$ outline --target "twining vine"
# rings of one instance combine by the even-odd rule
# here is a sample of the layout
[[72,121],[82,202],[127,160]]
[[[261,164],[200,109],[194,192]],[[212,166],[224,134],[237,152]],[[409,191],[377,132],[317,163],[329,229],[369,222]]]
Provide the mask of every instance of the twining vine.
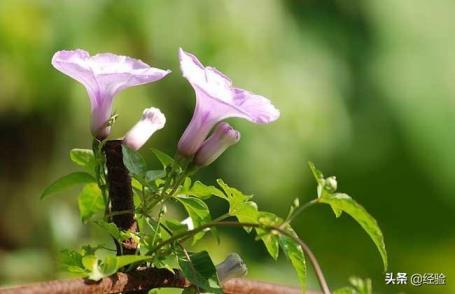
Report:
[[[79,250],[65,249],[61,255],[61,267],[72,273],[96,281],[120,272],[130,273],[150,269],[179,269],[188,283],[179,284],[185,293],[222,293],[222,284],[231,278],[245,276],[247,269],[241,257],[233,252],[225,261],[215,266],[208,251],[194,252],[194,244],[205,240],[207,233],[218,239],[217,227],[241,227],[249,233],[256,232],[256,240],[261,240],[271,257],[276,260],[281,250],[290,261],[296,272],[303,292],[307,284],[306,257],[310,261],[323,293],[331,293],[315,255],[292,227],[292,222],[299,217],[309,208],[317,204],[328,204],[338,218],[343,212],[354,218],[368,234],[378,249],[386,270],[387,256],[382,233],[375,219],[360,205],[347,194],[337,192],[336,177],[325,177],[311,162],[309,166],[317,183],[315,198],[301,205],[299,199],[294,200],[286,217],[282,218],[271,212],[261,211],[252,197],[218,179],[216,187],[194,179],[199,170],[207,167],[240,139],[240,133],[223,120],[234,116],[258,124],[268,124],[278,119],[281,113],[267,98],[233,86],[231,80],[215,68],[203,65],[194,55],[179,49],[180,66],[184,76],[196,91],[196,105],[194,114],[178,143],[176,156],[169,156],[166,152],[152,149],[161,164],[161,168],[150,168],[139,151],[153,134],[165,126],[166,117],[158,108],[146,108],[141,118],[122,138],[116,140],[108,139],[112,128],[121,112],[113,113],[112,104],[117,93],[129,87],[159,81],[171,71],[154,68],[137,59],[106,53],[90,56],[88,52],[79,49],[56,52],[51,63],[56,69],[78,81],[87,89],[91,106],[91,131],[93,139],[92,149],[73,149],[70,153],[71,160],[84,169],[62,177],[45,189],[40,197],[44,198],[73,185],[84,185],[77,198],[82,223],[98,226],[114,239],[113,244],[86,245]],[[229,203],[229,211],[214,219],[205,200],[214,197]],[[366,280],[335,291],[339,293],[371,293],[370,281]],[[187,217],[178,218],[167,212],[170,205],[179,205],[186,211]]]

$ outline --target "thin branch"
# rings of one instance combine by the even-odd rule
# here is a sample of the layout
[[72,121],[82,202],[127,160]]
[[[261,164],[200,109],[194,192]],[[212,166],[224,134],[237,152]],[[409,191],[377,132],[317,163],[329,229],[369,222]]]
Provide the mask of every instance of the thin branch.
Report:
[[283,235],[287,236],[299,244],[304,252],[308,256],[317,276],[319,283],[324,294],[330,294],[330,290],[323,274],[320,266],[315,256],[309,247],[300,239],[293,234],[279,227],[262,224],[254,223],[233,222],[227,221],[223,221],[219,222],[213,222],[202,225],[192,230],[184,232],[177,234],[166,240],[157,245],[151,252],[152,254],[163,247],[179,240],[184,239],[197,233],[207,228],[218,226],[227,227],[245,227],[260,228],[272,231],[276,231]]

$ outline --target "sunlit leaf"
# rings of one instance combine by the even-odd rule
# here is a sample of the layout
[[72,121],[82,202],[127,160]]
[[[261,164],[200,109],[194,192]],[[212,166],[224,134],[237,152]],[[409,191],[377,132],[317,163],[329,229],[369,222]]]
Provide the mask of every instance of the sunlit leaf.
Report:
[[50,195],[55,193],[60,192],[65,189],[78,185],[96,182],[95,178],[89,174],[85,172],[74,172],[69,174],[58,179],[46,188],[43,192],[40,197],[42,199]]
[[82,255],[78,252],[73,250],[65,249],[60,252],[59,256],[60,266],[65,270],[72,273],[82,274],[87,273],[82,262]]
[[343,211],[348,214],[357,221],[368,234],[371,238],[375,244],[382,258],[385,271],[387,268],[388,263],[387,260],[387,254],[384,242],[383,234],[378,225],[375,219],[359,204],[348,195],[341,193],[335,193],[320,198],[320,203],[325,203],[330,205],[334,211],[336,216],[339,217]]
[[121,256],[117,256],[117,270],[125,266],[135,263],[143,261],[150,260],[150,256],[131,255],[123,255]]
[[191,187],[187,186],[189,184],[185,183],[184,184],[180,193],[183,194],[197,197],[205,200],[206,199],[210,198],[212,196],[216,196],[221,198],[226,199],[226,197],[223,192],[214,186],[209,186],[199,181],[196,181]]
[[288,257],[296,272],[303,292],[306,288],[307,275],[305,257],[302,249],[299,244],[287,236],[281,234],[279,238],[279,243],[281,248],[287,257]]
[[101,191],[98,186],[94,183],[90,183],[85,186],[81,192],[78,197],[78,202],[81,220],[85,223],[86,222],[96,215],[102,215],[105,209],[104,202]]
[[[279,253],[279,235],[272,231],[268,231],[263,229],[257,228],[256,231],[258,235],[261,239],[266,247],[267,250],[273,259],[277,260]],[[269,212],[257,212],[257,219],[253,222],[258,222],[265,225],[272,226],[279,226],[284,221],[274,214]]]
[[314,177],[319,184],[322,180],[324,180],[324,176],[322,172],[316,168],[316,167],[313,162],[308,162],[309,167],[312,172]]
[[93,150],[89,149],[72,149],[70,152],[70,159],[76,164],[85,168],[90,172],[93,173],[95,169],[96,162]]

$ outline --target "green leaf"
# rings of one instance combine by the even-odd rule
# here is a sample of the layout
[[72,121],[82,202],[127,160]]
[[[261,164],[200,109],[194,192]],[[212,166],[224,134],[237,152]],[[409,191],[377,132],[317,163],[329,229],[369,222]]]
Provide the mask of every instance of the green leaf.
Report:
[[359,294],[354,288],[350,287],[342,287],[344,288],[336,289],[334,292],[333,290],[333,294]]
[[216,272],[216,268],[206,250],[198,253],[189,253],[189,259],[185,254],[181,253],[178,256],[178,261],[179,265],[183,272],[186,278],[193,283],[193,284],[210,293],[222,293],[221,287],[220,287]]
[[125,266],[142,261],[150,260],[152,258],[149,256],[131,255],[123,255],[121,256],[117,256],[117,270]]
[[[256,203],[250,200],[252,196],[244,194],[238,190],[234,188],[229,186],[220,179],[216,180],[220,186],[224,190],[225,196],[221,198],[226,199],[229,203],[229,215],[234,216],[241,222],[257,222],[258,215],[258,211]],[[248,227],[243,228],[249,233],[252,229]]]
[[73,250],[65,249],[60,252],[59,257],[60,266],[65,270],[72,273],[83,274],[87,273],[82,262],[82,255],[78,252],[77,252]]
[[318,183],[319,183],[324,180],[324,176],[322,172],[316,168],[316,167],[313,162],[308,162],[309,167],[312,172],[314,177]]
[[145,178],[146,168],[147,168],[146,163],[142,156],[141,156],[139,152],[133,150],[122,144],[122,148],[123,160],[125,166],[129,171],[130,175],[137,178],[137,179],[142,180]]
[[205,200],[209,198],[213,195],[221,198],[226,199],[226,197],[223,192],[214,186],[209,186],[199,181],[197,181],[190,187],[189,187],[184,184],[182,189],[179,194],[184,194],[194,196]]
[[158,179],[165,177],[166,173],[164,170],[150,170],[145,173],[145,179],[147,183],[150,183]]
[[53,183],[46,188],[41,195],[40,198],[43,199],[48,196],[55,193],[60,192],[65,189],[72,187],[76,185],[91,183],[96,182],[95,178],[89,174],[85,172],[74,172],[69,174],[58,179]]
[[375,219],[359,204],[348,195],[341,193],[335,193],[319,198],[321,203],[325,203],[330,205],[335,213],[336,217],[340,216],[343,211],[348,214],[358,222],[371,238],[375,244],[382,258],[384,266],[384,270],[387,270],[388,263],[387,258],[387,254],[384,241],[383,235]]
[[130,255],[115,256],[110,252],[104,249],[97,249],[93,255],[87,255],[82,258],[82,262],[84,266],[89,272],[88,278],[92,280],[97,281],[105,277],[110,276],[114,274],[122,268],[128,265],[142,261],[148,260],[152,257],[148,256]]
[[362,279],[358,277],[351,277],[350,276],[349,281],[352,286],[345,287],[334,291],[334,294],[372,294],[372,286],[371,279]]
[[109,276],[115,274],[120,267],[118,264],[118,257],[113,255],[109,255],[107,256],[106,256],[98,262],[98,268],[100,275],[101,273],[101,278]]
[[230,207],[229,210],[229,214],[233,215],[237,215],[238,210],[243,210],[242,205],[252,198],[252,196],[243,194],[243,193],[236,189],[227,185],[222,179],[218,179],[217,182],[224,191],[226,195],[225,199],[229,202]]
[[298,244],[293,240],[287,236],[281,234],[279,238],[279,243],[281,248],[287,257],[288,257],[296,272],[303,292],[305,291],[306,287],[306,277],[307,275],[305,257],[303,251],[299,244]]
[[114,239],[119,240],[121,240],[121,232],[118,228],[114,223],[108,223],[102,220],[99,220],[95,222],[98,226],[111,235]]
[[[263,229],[257,228],[256,231],[258,235],[261,239],[266,247],[268,252],[274,260],[277,260],[279,253],[279,236],[275,232],[271,232]],[[274,214],[269,212],[257,212],[257,219],[253,222],[258,222],[270,226],[280,226],[283,222],[283,220]]]
[[96,215],[102,215],[105,209],[104,202],[101,191],[98,186],[98,185],[94,183],[90,183],[85,186],[81,192],[78,197],[78,202],[81,220],[85,223],[89,220]]
[[93,173],[95,169],[96,163],[95,157],[93,151],[89,149],[72,149],[70,152],[70,159],[76,164],[85,168],[90,172]]
[[[209,209],[205,202],[198,198],[189,196],[180,195],[176,199],[183,205],[192,221],[195,228],[207,223],[211,221],[211,218]],[[194,235],[193,240],[193,244],[199,240],[205,235],[205,230]]]
[[174,163],[174,159],[172,157],[165,153],[155,148],[153,148],[151,149],[154,154],[161,163],[165,169],[168,166],[172,165]]
[[171,233],[176,234],[184,232],[188,230],[188,226],[187,225],[172,219],[168,219],[164,221],[167,228],[168,228],[173,232]]

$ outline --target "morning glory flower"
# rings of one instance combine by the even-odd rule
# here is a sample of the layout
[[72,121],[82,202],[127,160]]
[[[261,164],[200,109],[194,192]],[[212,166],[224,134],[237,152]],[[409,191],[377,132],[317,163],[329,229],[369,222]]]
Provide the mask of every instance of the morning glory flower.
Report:
[[232,128],[227,122],[222,122],[217,125],[212,133],[206,141],[202,145],[197,152],[194,158],[194,163],[198,166],[206,166],[210,164],[218,158],[227,148],[236,143],[240,140],[240,133],[236,130]]
[[134,150],[139,150],[156,131],[163,128],[165,124],[166,120],[164,114],[157,108],[149,108],[144,110],[142,118],[138,121],[134,127],[125,135],[123,142],[125,144],[130,148]]
[[237,117],[245,119],[258,124],[267,124],[277,119],[280,114],[267,98],[233,86],[231,80],[226,76],[213,67],[205,67],[195,56],[180,49],[179,54],[180,64],[183,75],[190,83],[194,89],[196,94],[196,104],[193,116],[190,122],[179,141],[178,146],[178,152],[185,157],[190,157],[194,155],[200,147],[212,129],[218,122],[231,117]]
[[111,53],[102,53],[91,56],[84,50],[78,49],[76,50],[69,50],[59,51],[55,53],[52,59],[52,64],[56,69],[83,84],[87,91],[91,102],[91,131],[94,136],[101,140],[106,138],[110,132],[110,126],[108,126],[108,122],[112,114],[112,105],[115,95],[126,88],[159,80],[166,76],[170,71],[151,67],[140,60],[125,56],[116,55]]

